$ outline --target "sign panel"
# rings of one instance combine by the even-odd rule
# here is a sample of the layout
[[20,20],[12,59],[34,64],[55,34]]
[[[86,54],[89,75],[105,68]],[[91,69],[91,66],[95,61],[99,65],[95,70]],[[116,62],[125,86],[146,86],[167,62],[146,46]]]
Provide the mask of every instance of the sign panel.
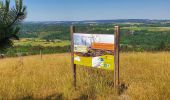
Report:
[[81,65],[91,67],[104,69],[109,70],[114,70],[114,39],[115,39],[114,35],[102,34],[89,34],[79,33],[75,33],[73,34],[74,46],[74,64],[79,65]]

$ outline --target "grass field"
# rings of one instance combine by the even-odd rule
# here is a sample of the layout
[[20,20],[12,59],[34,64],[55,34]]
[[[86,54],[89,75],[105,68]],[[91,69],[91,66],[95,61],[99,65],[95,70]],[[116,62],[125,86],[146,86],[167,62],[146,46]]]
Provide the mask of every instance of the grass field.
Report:
[[79,66],[77,70],[78,72],[77,79],[78,77],[77,88],[77,92],[72,85],[72,69],[70,66],[70,58],[69,54],[64,54],[44,55],[42,61],[39,55],[35,56],[31,56],[20,58],[12,58],[0,59],[0,99],[29,100],[36,99],[43,100],[41,99],[48,100],[54,99],[57,100],[115,100],[169,100],[170,98],[170,53],[166,52],[150,53],[121,53],[121,60],[120,64],[121,80],[122,87],[121,88],[121,95],[115,95],[113,88],[113,71],[108,71],[93,69],[88,69],[85,67],[81,67]]
[[155,31],[159,32],[164,31],[170,31],[170,27],[124,27],[121,29],[128,29],[136,31],[145,30],[150,31],[154,31],[155,33]]
[[14,41],[14,46],[39,46],[48,47],[52,47],[61,46],[61,47],[65,46],[70,45],[70,41],[68,40],[64,40],[60,41],[62,40],[47,41],[42,39],[36,38],[21,38],[19,41],[17,40]]

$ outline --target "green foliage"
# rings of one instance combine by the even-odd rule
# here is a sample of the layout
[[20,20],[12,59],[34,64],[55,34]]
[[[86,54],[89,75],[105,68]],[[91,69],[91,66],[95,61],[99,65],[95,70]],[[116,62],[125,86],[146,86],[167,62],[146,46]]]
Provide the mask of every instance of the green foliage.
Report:
[[168,47],[166,50],[166,48],[170,42],[170,31],[160,32],[154,31],[156,32],[144,30],[143,31],[139,30],[141,31],[135,31],[133,35],[131,34],[127,36],[126,37],[125,33],[122,33],[121,38],[121,44],[122,44],[121,46],[123,51],[140,51],[138,50],[145,51],[168,51]]
[[26,23],[21,26],[22,29],[20,34],[19,35],[20,38],[28,38],[28,34],[30,38],[39,38],[49,40],[59,39],[62,40],[69,40],[70,38],[69,30],[69,26],[67,25],[60,25],[54,24],[38,23]]
[[23,55],[21,56],[35,55],[40,54],[40,49],[42,53],[43,54],[47,54],[58,53],[62,53],[69,52],[70,50],[70,42],[68,41],[55,40],[51,41],[47,41],[42,39],[34,38],[23,38],[19,40],[20,41],[16,40],[14,42],[14,46],[10,48],[8,48],[6,53],[4,54],[9,57],[13,56],[17,56],[18,53],[20,53]]
[[[147,51],[170,51],[170,26],[163,24],[134,24],[134,22],[131,26],[131,24],[76,24],[76,32],[85,33],[89,33],[94,34],[98,33],[103,34],[114,34],[114,29],[113,27],[117,25],[121,26],[121,38],[120,43],[121,51],[126,51],[124,52],[131,51],[136,51],[140,52]],[[51,47],[58,47],[69,46],[70,44],[70,34],[69,30],[70,24],[60,24],[53,22],[36,22],[38,23],[32,22],[27,22],[21,25],[21,32],[19,33],[19,37],[22,38],[28,38],[33,39],[33,40],[25,42],[20,41],[16,43],[15,42],[15,47],[20,48],[19,52],[24,52],[24,48],[27,47],[35,47],[40,45],[44,47],[45,48],[46,46]],[[36,49],[32,49],[31,53],[32,52],[36,52],[36,53],[33,54],[39,54],[39,51],[37,52]],[[61,50],[65,51],[63,52],[69,52],[69,50],[65,48]],[[55,52],[56,53],[60,53],[61,48],[60,50],[54,50]],[[54,53],[53,51],[48,50],[49,52],[47,53]],[[40,39],[39,43],[36,39]],[[27,51],[29,50],[25,51],[25,52],[29,52]],[[44,52],[42,53],[46,53],[48,52]],[[63,41],[68,41],[66,42]]]
[[69,45],[63,46],[56,46],[52,47],[54,46],[45,47],[38,45],[40,46],[34,46],[29,45],[25,46],[16,46],[8,49],[8,53],[7,51],[6,56],[11,57],[17,56],[17,53],[21,53],[23,55],[21,56],[35,55],[40,54],[40,49],[42,53],[43,54],[50,54],[61,53],[70,52],[70,47]]
[[0,1],[0,51],[3,51],[7,48],[13,45],[12,39],[18,39],[20,38],[16,35],[18,34],[20,29],[19,24],[25,19],[26,15],[26,8],[23,4],[22,0],[15,0],[15,7],[10,8],[10,0],[5,0],[5,2],[4,2],[1,0]]
[[161,41],[158,47],[159,50],[164,50],[166,47],[166,45],[164,41]]

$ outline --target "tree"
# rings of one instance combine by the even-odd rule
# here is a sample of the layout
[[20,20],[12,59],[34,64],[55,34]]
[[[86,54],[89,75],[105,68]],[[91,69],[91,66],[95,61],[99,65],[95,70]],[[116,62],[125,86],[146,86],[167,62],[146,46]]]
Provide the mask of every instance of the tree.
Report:
[[19,33],[20,29],[20,25],[22,21],[26,18],[26,6],[23,6],[23,0],[15,0],[15,5],[14,7],[10,7],[10,0],[0,0],[0,51],[4,51],[9,47],[13,46],[13,41],[11,40],[15,39],[19,40],[19,37],[16,35]]
[[166,46],[165,42],[163,41],[161,41],[158,47],[158,50],[165,50]]

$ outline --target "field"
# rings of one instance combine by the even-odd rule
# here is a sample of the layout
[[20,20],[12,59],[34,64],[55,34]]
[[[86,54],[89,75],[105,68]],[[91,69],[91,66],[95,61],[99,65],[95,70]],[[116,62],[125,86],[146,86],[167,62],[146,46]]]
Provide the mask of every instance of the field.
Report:
[[[130,22],[128,23],[118,23],[106,24],[108,23],[102,24],[75,24],[76,28],[76,32],[81,33],[89,33],[96,34],[94,33],[103,34],[113,34],[114,32],[114,26],[119,25],[121,28],[121,33],[120,44],[123,51],[134,51],[138,52],[149,51],[149,52],[156,51],[170,51],[170,25],[168,24],[162,24],[165,22],[151,23],[145,23],[145,22],[138,24],[140,23],[136,23]],[[22,27],[21,33],[19,35],[20,38],[38,38],[46,40],[53,40],[57,39],[63,41],[67,41],[67,45],[70,38],[70,24],[62,24],[60,25],[56,24],[52,24],[48,23],[48,24],[44,22],[44,23],[31,24],[27,23],[23,24]],[[53,45],[51,42],[49,45]],[[59,44],[54,44],[54,45],[58,45]]]
[[[166,24],[162,21],[156,23],[144,22],[138,21],[140,22],[131,22],[113,23],[107,24],[109,23],[84,24],[80,23],[76,24],[72,24],[76,26],[76,32],[79,33],[87,33],[96,34],[94,33],[103,34],[113,34],[114,32],[114,28],[112,28],[116,25],[118,25],[121,27],[120,42],[121,51],[126,52],[132,51],[139,52],[145,52],[143,51],[149,52],[170,51],[170,26],[168,23]],[[21,30],[19,34],[17,35],[21,38],[20,39],[19,41],[14,41],[14,43],[13,47],[9,48],[7,49],[9,50],[1,51],[0,49],[0,54],[3,54],[8,57],[14,57],[19,55],[17,54],[20,54],[26,56],[41,54],[39,53],[42,52],[42,54],[48,54],[65,53],[70,51],[70,25],[73,25],[69,23],[57,23],[53,22],[49,23],[44,22],[40,23],[41,22],[38,23],[23,23],[21,26]]]
[[51,40],[47,41],[43,39],[35,38],[23,38],[19,40],[20,41],[16,40],[14,42],[14,46],[37,46],[48,47],[52,47],[61,46],[61,47],[65,46],[70,45],[70,41],[68,40],[63,41],[65,40],[60,41],[62,40],[56,40],[58,39],[54,40]]
[[0,99],[14,99],[29,100],[38,99],[43,100],[41,99],[49,100],[53,99],[62,100],[68,99],[70,100],[74,99],[75,100],[118,100],[162,100],[166,100],[170,99],[170,83],[169,85],[170,79],[170,52],[165,52],[149,53],[145,52],[141,53],[132,52],[130,53],[121,53],[120,61],[121,82],[120,95],[115,95],[113,88],[113,71],[108,71],[93,69],[89,69],[85,67],[78,67],[77,72],[78,72],[77,77],[77,92],[72,85],[72,69],[70,66],[70,58],[69,54],[63,54],[43,55],[42,60],[39,55],[20,58],[8,58],[0,60]]
[[14,46],[10,48],[8,48],[8,49],[5,53],[4,52],[5,56],[9,57],[13,57],[18,56],[18,54],[25,56],[34,55],[40,54],[40,50],[42,54],[49,54],[62,53],[69,52],[70,48],[70,41],[68,40],[61,40],[57,39],[53,40],[48,40],[37,38],[22,38],[19,40],[14,40]]
[[135,31],[139,31],[144,30],[156,32],[154,31],[159,32],[163,31],[161,32],[166,31],[170,31],[170,27],[145,27],[147,26],[143,27],[131,26],[133,27],[124,27],[121,29],[129,29]]

